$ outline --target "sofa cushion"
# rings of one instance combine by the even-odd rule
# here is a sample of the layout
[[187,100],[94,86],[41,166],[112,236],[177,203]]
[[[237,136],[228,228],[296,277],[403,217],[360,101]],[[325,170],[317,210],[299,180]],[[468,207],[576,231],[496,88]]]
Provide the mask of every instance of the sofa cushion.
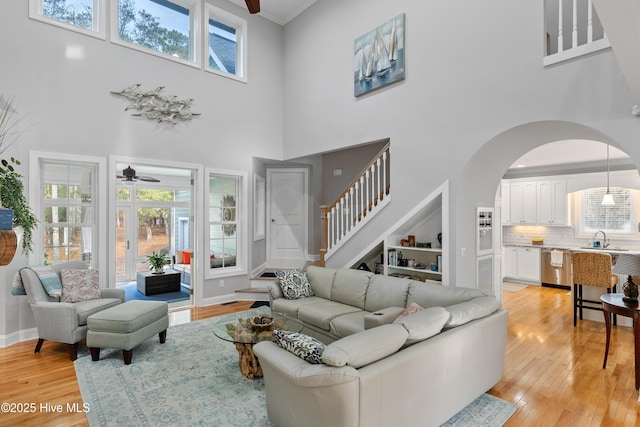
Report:
[[374,275],[371,279],[366,293],[365,310],[371,312],[379,311],[388,307],[407,307],[407,298],[409,287],[411,280],[381,275]]
[[313,292],[309,282],[305,273],[299,270],[277,270],[275,273],[285,298],[290,299],[297,299],[311,297],[313,296]]
[[423,307],[445,307],[486,295],[480,291],[475,289],[450,287],[428,283],[412,281],[409,287],[409,291],[407,301],[407,305],[415,302]]
[[334,278],[331,296],[331,300],[363,309],[365,306],[365,299],[370,280],[374,273],[359,270],[343,268],[337,271]]
[[404,307],[389,307],[369,313],[366,314],[364,318],[364,328],[369,329],[386,324],[391,324],[396,319],[399,314],[405,310]]
[[404,344],[408,336],[406,329],[400,325],[389,324],[384,325],[342,338],[328,345],[325,349],[322,356],[322,360],[326,365],[338,367],[348,365],[356,369],[374,362],[390,355],[399,350]]
[[500,308],[501,304],[492,296],[482,296],[468,301],[448,306],[446,308],[450,315],[450,319],[446,322],[445,327],[453,327],[461,325],[473,320],[487,316]]
[[398,317],[393,323],[401,325],[408,331],[408,337],[407,344],[411,344],[428,338],[437,334],[441,331],[446,322],[448,321],[450,316],[449,312],[442,307],[432,307],[420,310],[406,316]]
[[316,296],[327,299],[331,299],[331,292],[335,274],[337,269],[314,266],[310,266],[306,268],[307,277]]
[[330,322],[338,316],[350,313],[362,311],[356,307],[355,307],[337,302],[324,300],[324,301],[312,304],[303,305],[298,308],[298,319],[308,324],[322,329],[326,331],[330,331]]
[[87,318],[91,315],[98,312],[111,307],[118,305],[122,303],[121,299],[117,298],[99,298],[101,299],[96,299],[78,302],[74,304],[78,318],[78,324],[83,325],[87,324]]
[[329,333],[337,337],[343,337],[360,332],[364,330],[364,319],[369,313],[365,311],[358,311],[351,313],[345,314],[335,317],[330,323],[330,328]]
[[277,344],[284,349],[310,363],[314,364],[318,364],[322,363],[321,357],[325,348],[325,345],[316,339],[307,335],[295,332],[279,330],[274,330],[273,335]]
[[64,269],[60,271],[62,284],[62,288],[60,301],[72,303],[96,299],[101,297],[99,282],[99,274],[97,269]]
[[295,318],[298,318],[298,314],[300,307],[307,305],[315,304],[327,301],[321,298],[315,297],[311,297],[309,298],[305,298],[294,300],[289,300],[285,298],[278,298],[273,300],[271,304],[271,309],[276,312],[286,314]]

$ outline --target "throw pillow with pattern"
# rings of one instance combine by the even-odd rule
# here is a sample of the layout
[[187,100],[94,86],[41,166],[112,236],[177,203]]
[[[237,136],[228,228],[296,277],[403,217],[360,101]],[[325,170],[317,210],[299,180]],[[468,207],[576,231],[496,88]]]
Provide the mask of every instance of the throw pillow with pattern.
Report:
[[62,282],[61,302],[71,302],[71,303],[96,299],[99,299],[101,296],[99,284],[99,277],[98,270],[94,269],[79,269],[75,270],[63,269],[60,271]]
[[298,270],[279,270],[275,272],[277,279],[286,299],[297,299],[311,297],[314,295],[312,289],[305,272]]
[[316,339],[312,337],[299,333],[295,332],[279,330],[274,330],[273,335],[276,342],[279,346],[300,358],[312,364],[322,364],[322,355],[326,346]]

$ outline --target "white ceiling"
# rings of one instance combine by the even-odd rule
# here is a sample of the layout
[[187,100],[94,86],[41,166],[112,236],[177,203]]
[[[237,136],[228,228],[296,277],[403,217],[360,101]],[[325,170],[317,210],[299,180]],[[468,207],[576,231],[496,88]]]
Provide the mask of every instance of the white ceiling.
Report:
[[[260,6],[261,10],[259,15],[280,25],[284,25],[294,18],[318,0],[260,0]],[[244,0],[228,0],[244,8],[246,8],[246,4]]]

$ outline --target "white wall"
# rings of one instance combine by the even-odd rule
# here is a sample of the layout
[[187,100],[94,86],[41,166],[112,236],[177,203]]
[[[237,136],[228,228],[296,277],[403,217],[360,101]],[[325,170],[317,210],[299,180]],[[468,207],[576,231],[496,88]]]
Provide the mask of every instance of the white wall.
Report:
[[[217,168],[247,172],[252,177],[253,156],[278,159],[282,158],[283,88],[282,84],[283,54],[283,28],[258,16],[250,16],[246,9],[223,0],[207,0],[248,20],[248,83],[243,83],[94,38],[29,19],[27,0],[5,0],[0,3],[0,38],[3,42],[3,59],[0,68],[0,94],[14,98],[18,106],[23,128],[27,128],[12,153],[24,163],[21,171],[28,178],[28,159],[30,150],[102,157],[113,155],[149,160],[159,160],[201,165],[205,168]],[[166,125],[135,117],[124,111],[126,104],[123,98],[110,94],[137,83],[149,90],[165,85],[164,94],[195,99],[191,110],[202,115],[189,122]],[[18,314],[7,312],[18,300],[22,311],[30,312],[24,297],[9,297],[0,302],[4,315],[0,316],[0,339],[18,330]],[[250,286],[248,276],[225,279],[225,288],[221,289],[216,283],[204,283],[203,298],[211,298]],[[66,58],[65,53],[68,48],[76,49],[83,54],[79,59]],[[2,282],[6,289],[11,285],[9,280]],[[14,272],[10,271],[5,275],[11,279]]]
[[[284,155],[288,158],[389,137],[392,149],[391,182],[393,202],[364,227],[364,231],[344,246],[342,253],[329,259],[332,266],[351,259],[433,189],[447,180],[451,183],[450,229],[451,285],[475,286],[474,226],[473,217],[476,206],[493,206],[496,187],[507,168],[522,154],[546,142],[583,137],[609,142],[627,152],[638,165],[640,160],[640,146],[634,142],[640,137],[640,124],[629,112],[635,103],[611,50],[547,68],[542,67],[544,38],[542,2],[514,2],[506,0],[429,2],[372,0],[322,0],[285,27],[285,104]],[[400,13],[406,13],[406,50],[407,76],[404,81],[358,98],[353,95],[353,40]],[[467,248],[466,258],[459,257],[461,248]]]

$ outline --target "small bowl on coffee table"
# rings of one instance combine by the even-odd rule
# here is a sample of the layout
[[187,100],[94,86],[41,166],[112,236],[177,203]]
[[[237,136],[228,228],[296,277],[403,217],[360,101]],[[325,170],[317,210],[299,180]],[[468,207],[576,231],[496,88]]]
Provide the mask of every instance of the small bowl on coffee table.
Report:
[[251,318],[249,321],[255,331],[259,331],[263,330],[267,330],[272,327],[274,323],[274,319],[268,315],[262,315]]

